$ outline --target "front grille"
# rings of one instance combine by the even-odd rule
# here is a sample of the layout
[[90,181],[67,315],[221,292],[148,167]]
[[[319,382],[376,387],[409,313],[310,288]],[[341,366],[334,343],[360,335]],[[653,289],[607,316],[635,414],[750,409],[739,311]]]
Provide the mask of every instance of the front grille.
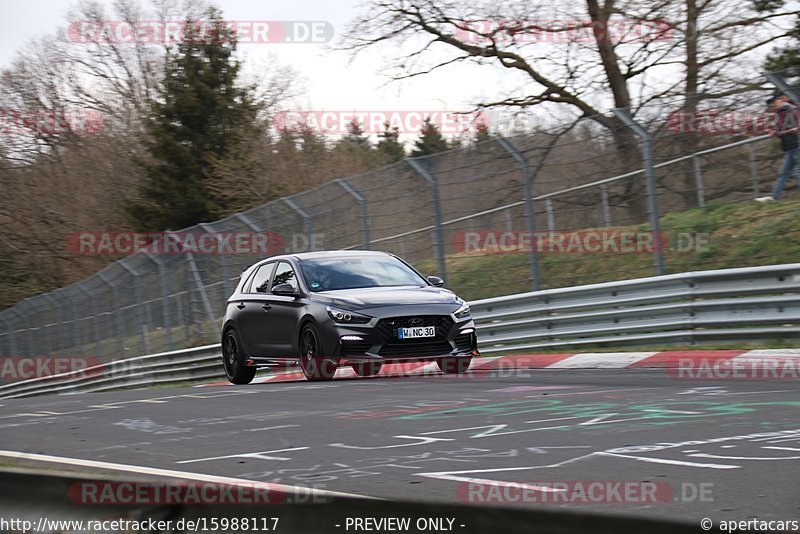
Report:
[[379,353],[382,357],[395,357],[400,356],[412,358],[413,357],[424,357],[442,355],[448,355],[452,350],[452,346],[446,340],[436,341],[425,341],[423,337],[421,340],[405,340],[401,342],[390,342],[385,344],[381,349]]
[[[385,338],[396,340],[395,331],[398,328],[402,328],[416,326],[432,326],[436,327],[437,335],[435,339],[446,339],[447,334],[453,326],[453,320],[448,316],[428,315],[430,316],[420,315],[418,316],[411,316],[397,317],[381,319],[378,323],[376,327]],[[412,324],[415,319],[421,319],[421,323],[417,324]]]
[[[452,319],[448,316],[421,316],[409,316],[381,319],[376,327],[387,341],[378,353],[384,357],[424,357],[449,354],[453,349],[446,337],[453,325]],[[411,327],[414,326],[434,326],[436,330],[436,336],[432,338],[417,338],[399,340],[396,336],[396,329],[401,328]],[[414,320],[421,318],[421,322]]]

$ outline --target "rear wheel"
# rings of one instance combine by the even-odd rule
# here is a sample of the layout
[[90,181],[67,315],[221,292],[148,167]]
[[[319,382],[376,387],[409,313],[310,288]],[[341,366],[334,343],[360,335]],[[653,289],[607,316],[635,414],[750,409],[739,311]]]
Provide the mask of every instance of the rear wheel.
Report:
[[223,344],[223,364],[226,376],[231,383],[236,384],[247,384],[253,381],[256,372],[256,366],[247,366],[244,355],[240,349],[238,337],[233,329],[229,329],[226,333]]
[[373,376],[377,375],[382,369],[382,363],[369,362],[365,363],[353,364],[353,368],[355,373],[360,376],[364,377]]
[[311,381],[327,381],[332,379],[336,371],[336,360],[322,356],[318,333],[315,327],[311,324],[306,324],[301,331],[300,342],[301,353],[300,358],[300,366],[305,377]]
[[448,358],[443,358],[436,361],[441,371],[446,374],[461,374],[467,371],[472,361],[472,357],[459,357],[457,358],[452,357]]

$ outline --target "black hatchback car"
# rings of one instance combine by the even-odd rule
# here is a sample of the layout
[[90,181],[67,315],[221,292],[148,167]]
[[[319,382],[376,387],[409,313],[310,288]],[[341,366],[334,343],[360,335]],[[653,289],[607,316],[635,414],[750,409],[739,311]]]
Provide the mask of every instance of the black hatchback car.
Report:
[[443,279],[433,276],[425,277],[398,257],[387,253],[366,251],[330,251],[275,256],[253,265],[244,271],[234,293],[228,300],[222,331],[222,346],[224,367],[227,378],[234,384],[250,383],[259,367],[279,367],[298,364],[308,380],[330,380],[339,366],[351,365],[359,376],[371,376],[379,373],[384,363],[411,361],[436,361],[443,373],[462,373],[467,370],[473,357],[479,355],[475,327],[468,304],[443,286]]

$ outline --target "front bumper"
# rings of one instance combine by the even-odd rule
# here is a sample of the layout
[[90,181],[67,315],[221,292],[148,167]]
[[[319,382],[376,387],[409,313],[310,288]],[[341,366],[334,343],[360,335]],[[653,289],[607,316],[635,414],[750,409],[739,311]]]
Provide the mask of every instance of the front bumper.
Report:
[[[331,322],[332,334],[329,346],[333,346],[342,366],[354,363],[377,362],[384,363],[433,360],[449,357],[457,358],[478,356],[477,337],[474,323],[471,319],[456,321],[449,315],[419,315],[375,319],[366,325],[341,325]],[[431,338],[400,339],[397,335],[398,329],[410,326],[434,326],[437,334]]]

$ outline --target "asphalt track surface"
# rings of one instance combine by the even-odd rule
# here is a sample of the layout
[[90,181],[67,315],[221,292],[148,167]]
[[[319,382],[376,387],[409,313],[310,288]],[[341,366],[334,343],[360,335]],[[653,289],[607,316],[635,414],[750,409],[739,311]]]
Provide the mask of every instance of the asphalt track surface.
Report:
[[142,390],[0,401],[0,446],[8,463],[24,453],[67,458],[72,469],[114,470],[110,463],[290,485],[381,498],[569,509],[695,522],[702,520],[800,520],[800,389],[796,380],[687,380],[666,369],[505,369],[480,371],[461,377],[435,375],[336,379],[328,384],[293,381],[234,386]]

